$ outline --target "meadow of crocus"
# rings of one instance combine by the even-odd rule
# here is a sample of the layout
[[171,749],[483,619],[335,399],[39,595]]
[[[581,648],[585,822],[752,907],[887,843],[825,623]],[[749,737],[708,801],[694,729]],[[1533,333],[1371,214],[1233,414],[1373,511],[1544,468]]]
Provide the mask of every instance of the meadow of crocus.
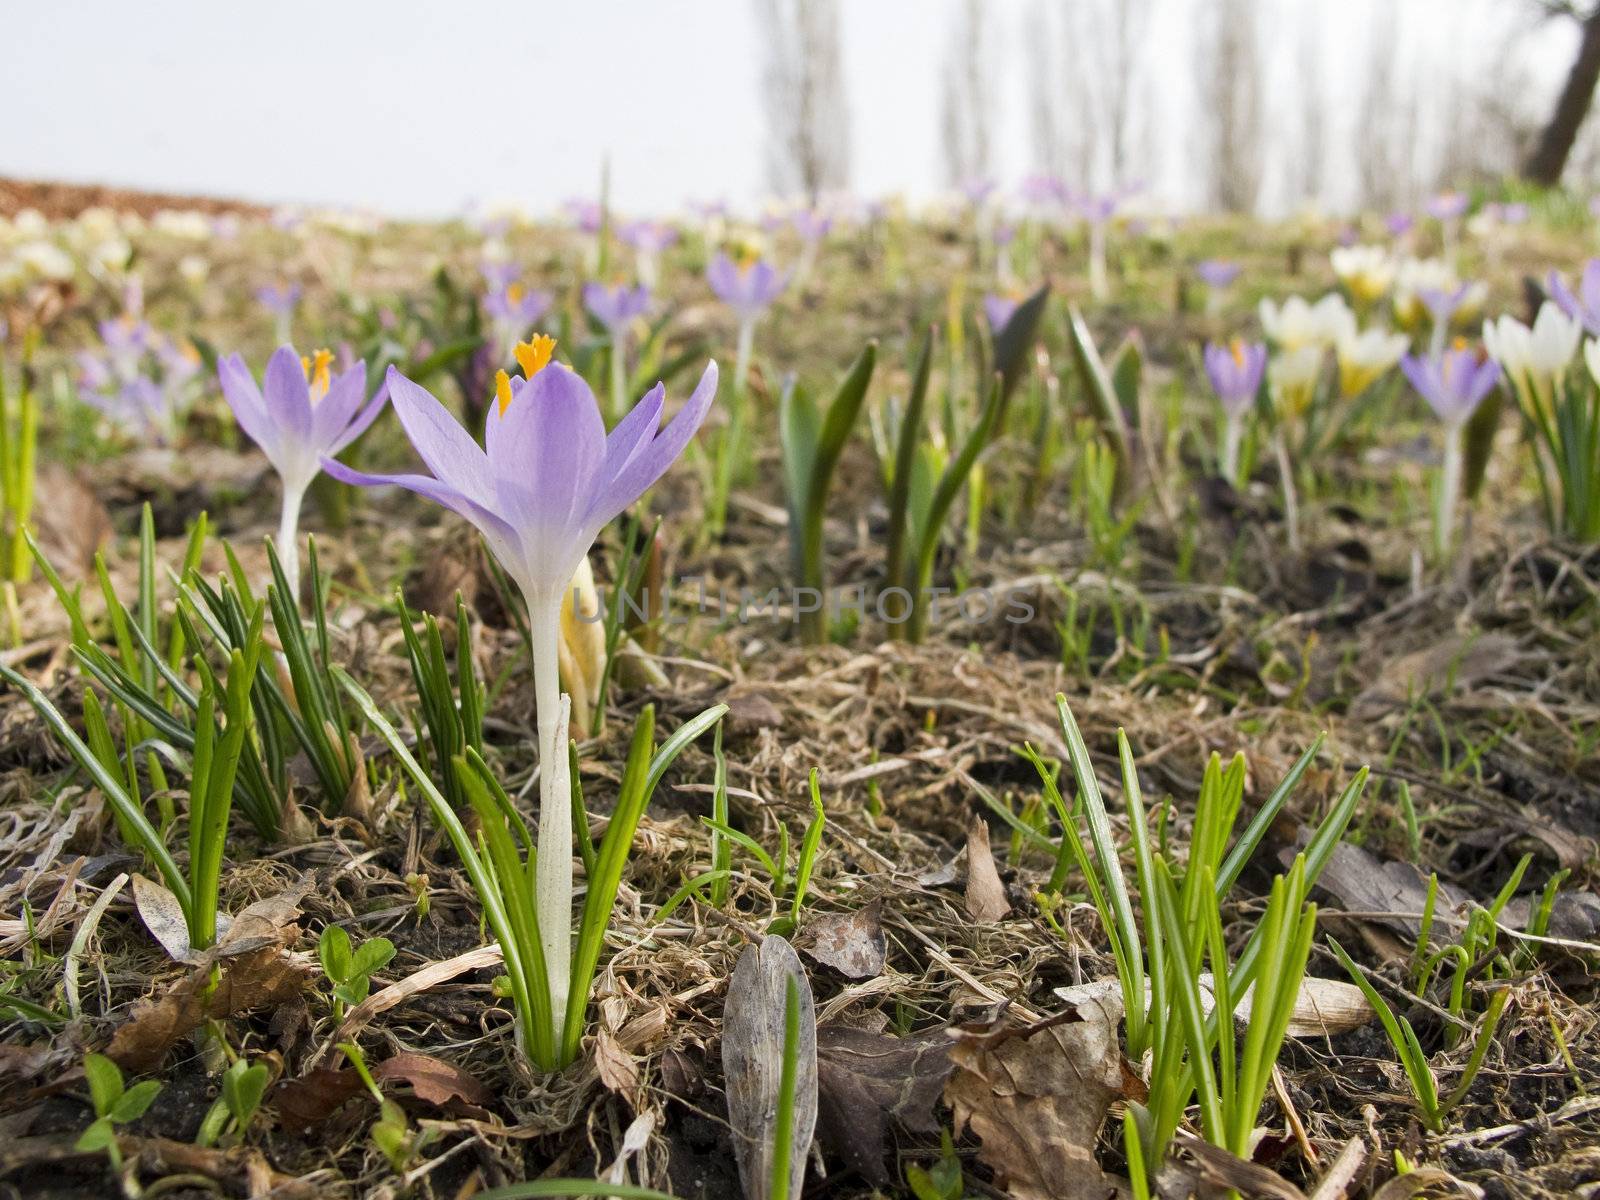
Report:
[[935,206],[848,200],[634,215],[579,197],[557,212],[418,223],[348,212],[105,208],[0,219],[1,935],[3,1186],[16,1195],[837,1196],[1580,1195],[1595,1187],[1600,749],[1600,232],[1583,205],[1558,197],[1449,192],[1404,213],[1249,222],[1160,213],[1137,192],[1091,195],[1042,176],[1012,188],[976,178]]

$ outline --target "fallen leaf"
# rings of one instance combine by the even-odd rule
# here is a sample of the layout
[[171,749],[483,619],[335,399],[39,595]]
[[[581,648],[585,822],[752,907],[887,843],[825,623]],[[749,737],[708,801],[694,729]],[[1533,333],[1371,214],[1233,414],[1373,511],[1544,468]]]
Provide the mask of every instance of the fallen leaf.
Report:
[[176,895],[162,885],[138,873],[132,875],[132,891],[135,907],[144,926],[174,961],[187,964],[196,963],[200,957],[191,944],[186,918]]
[[942,1031],[920,1036],[900,1038],[832,1024],[817,1031],[817,1051],[819,1100],[818,1135],[824,1146],[875,1186],[885,1186],[891,1179],[884,1165],[885,1143],[890,1118],[911,1133],[933,1134],[939,1130],[935,1110],[953,1066],[948,1055],[949,1039]]
[[[439,1108],[458,1102],[481,1109],[493,1102],[493,1092],[476,1077],[451,1064],[431,1056],[409,1052],[395,1055],[368,1068],[377,1082],[393,1081],[408,1084],[418,1100]],[[356,1070],[349,1068],[318,1067],[299,1078],[280,1081],[271,1099],[285,1132],[299,1133],[325,1120],[350,1099],[365,1092],[365,1086]]]
[[210,957],[177,984],[137,1004],[131,1016],[116,1029],[105,1055],[124,1068],[138,1072],[156,1067],[172,1046],[208,1019],[220,1019],[251,1009],[277,1006],[300,992],[307,979],[307,970],[282,953],[278,944],[231,958]]
[[1515,638],[1502,634],[1452,633],[1429,647],[1395,658],[1387,658],[1375,681],[1354,698],[1349,710],[1352,718],[1367,721],[1431,695],[1441,695],[1447,691],[1470,692],[1482,682],[1509,669],[1527,656]]
[[1304,1193],[1269,1168],[1242,1158],[1193,1136],[1181,1135],[1181,1144],[1198,1165],[1201,1179],[1219,1188],[1228,1189],[1264,1200],[1307,1200]]
[[804,969],[790,943],[771,934],[743,951],[729,982],[724,1011],[722,1053],[728,1107],[740,1177],[746,1200],[768,1200],[771,1184],[777,1108],[784,1052],[788,981],[796,981],[799,998],[799,1039],[795,1078],[788,1195],[799,1198],[817,1115],[818,1074],[816,1025],[811,991]]
[[[1298,1038],[1337,1035],[1365,1024],[1374,1018],[1375,1012],[1360,989],[1349,982],[1308,976],[1302,980],[1288,1024],[1288,1034]],[[1120,983],[1115,979],[1105,979],[1086,984],[1055,988],[1055,995],[1073,1006],[1091,1002],[1103,1005],[1114,1020],[1122,1017],[1124,1006]],[[1208,1016],[1215,1003],[1211,973],[1202,973],[1197,979],[1203,1010]],[[1254,986],[1235,1005],[1234,1018],[1238,1024],[1248,1024],[1252,1013]],[[1147,1002],[1152,990],[1147,981],[1145,992]]]
[[1090,1003],[1026,1028],[1009,1025],[1003,1012],[991,1025],[959,1029],[949,1053],[955,1068],[945,1088],[945,1099],[952,1106],[956,1133],[969,1127],[981,1141],[979,1156],[995,1173],[997,1185],[1015,1200],[1104,1200],[1115,1188],[1096,1161],[1094,1147],[1111,1101],[1125,1094],[1123,1064],[1117,1041],[1116,1022],[1103,1006]]
[[370,1067],[374,1079],[380,1082],[395,1080],[409,1084],[418,1099],[441,1108],[455,1100],[479,1107],[485,1106],[493,1102],[493,1093],[480,1080],[456,1066],[437,1058],[419,1053],[403,1052]]
[[622,1096],[633,1106],[637,1098],[639,1081],[637,1065],[634,1059],[611,1034],[601,1028],[596,1034],[594,1052],[598,1077],[604,1086]]
[[290,888],[252,903],[228,920],[220,938],[217,953],[225,958],[252,952],[270,945],[279,945],[285,942],[284,932],[299,915],[301,905],[315,883],[315,876],[308,873]]
[[980,814],[974,814],[968,831],[967,844],[967,858],[968,868],[965,901],[969,915],[976,921],[984,923],[998,921],[1009,913],[1010,906],[994,863],[987,824]]
[[887,943],[881,924],[882,900],[875,900],[861,908],[848,914],[829,914],[814,919],[806,925],[811,944],[803,948],[810,957],[852,979],[874,978],[883,972],[887,956]]
[[108,543],[112,530],[112,524],[106,508],[92,487],[72,471],[47,460],[39,464],[36,475],[32,526],[34,537],[46,559],[69,581],[91,576],[95,552]]
[[[1348,842],[1341,842],[1337,846],[1318,880],[1318,885],[1337,898],[1346,911],[1383,914],[1378,920],[1414,939],[1420,934],[1420,914],[1426,902],[1427,880],[1415,866],[1394,860],[1382,860],[1364,849]],[[1435,911],[1445,914],[1460,905],[1472,902],[1472,897],[1453,885],[1440,881]]]

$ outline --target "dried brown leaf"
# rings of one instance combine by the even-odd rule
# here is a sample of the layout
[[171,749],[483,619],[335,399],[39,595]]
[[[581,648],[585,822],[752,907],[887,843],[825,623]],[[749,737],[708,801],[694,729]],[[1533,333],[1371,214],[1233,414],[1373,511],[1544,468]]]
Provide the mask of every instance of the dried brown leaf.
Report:
[[595,1061],[598,1076],[603,1085],[622,1096],[632,1104],[636,1102],[639,1083],[638,1067],[633,1057],[607,1030],[601,1029],[596,1034],[594,1046]]
[[968,870],[965,902],[969,915],[976,921],[984,923],[998,921],[1009,913],[1010,907],[992,855],[988,826],[981,815],[974,814],[968,830],[967,847]]
[[848,914],[829,914],[813,919],[807,926],[811,944],[803,949],[810,957],[852,979],[873,978],[882,973],[887,959],[887,943],[881,924],[882,901],[875,900],[861,908]]
[[942,1031],[916,1037],[900,1038],[842,1026],[829,1026],[818,1030],[819,1137],[826,1148],[876,1186],[886,1185],[890,1177],[884,1166],[886,1136],[890,1117],[909,1132],[928,1134],[938,1131],[935,1110],[953,1066],[948,1055],[949,1039]]
[[239,1012],[278,1005],[299,993],[307,980],[307,972],[274,945],[231,958],[220,958],[203,963],[174,986],[138,1003],[129,1019],[117,1028],[105,1055],[126,1069],[143,1072],[156,1066],[174,1044],[208,1019],[222,1019]]
[[991,1026],[959,1030],[949,1053],[955,1068],[945,1089],[957,1132],[969,1127],[981,1139],[980,1158],[995,1172],[997,1184],[1016,1200],[1103,1200],[1115,1190],[1094,1156],[1095,1143],[1110,1103],[1124,1092],[1124,1074],[1114,1020],[1098,1005],[1086,1004],[1062,1016],[1028,1027],[1009,1026],[1003,1013]]
[[785,939],[771,934],[759,944],[745,948],[730,979],[724,1012],[722,1053],[728,1108],[741,1181],[746,1200],[767,1200],[771,1183],[777,1106],[782,1070],[788,980],[795,979],[799,993],[799,1038],[791,1136],[789,1196],[799,1197],[817,1114],[817,1054],[815,1017],[810,987],[797,954]]

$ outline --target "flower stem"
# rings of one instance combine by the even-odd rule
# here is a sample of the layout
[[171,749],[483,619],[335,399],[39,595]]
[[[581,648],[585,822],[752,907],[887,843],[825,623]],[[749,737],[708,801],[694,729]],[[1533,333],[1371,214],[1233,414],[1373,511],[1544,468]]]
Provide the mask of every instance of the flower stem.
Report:
[[611,400],[609,417],[612,424],[618,421],[625,412],[626,375],[625,370],[625,337],[620,331],[613,335],[609,358],[610,362],[610,382]]
[[1242,415],[1229,412],[1225,414],[1225,423],[1220,465],[1220,473],[1232,486],[1239,487],[1238,475],[1240,450],[1244,428]]
[[1109,289],[1106,260],[1106,231],[1104,222],[1098,220],[1090,222],[1089,239],[1089,279],[1092,297],[1096,300],[1103,300],[1107,297]]
[[1448,559],[1452,547],[1457,496],[1460,490],[1463,449],[1463,425],[1454,424],[1447,427],[1444,453],[1436,498],[1435,539],[1437,553],[1441,562]]
[[536,906],[550,995],[554,1035],[558,1044],[564,1027],[570,976],[573,880],[572,827],[568,755],[565,746],[566,712],[559,686],[558,649],[561,590],[553,590],[547,595],[540,591],[527,597],[534,668],[540,772],[540,805],[536,878]]
[[289,601],[298,608],[299,602],[299,572],[298,529],[299,517],[305,492],[304,486],[296,488],[285,486],[279,530],[277,535],[276,546],[289,588]]
[[740,323],[737,340],[736,361],[733,382],[733,390],[737,402],[742,400],[747,378],[752,354],[755,319],[746,319]]
[[1301,549],[1297,495],[1284,432],[1279,428],[1274,439],[1275,453],[1280,476],[1289,544],[1291,551],[1298,554]]

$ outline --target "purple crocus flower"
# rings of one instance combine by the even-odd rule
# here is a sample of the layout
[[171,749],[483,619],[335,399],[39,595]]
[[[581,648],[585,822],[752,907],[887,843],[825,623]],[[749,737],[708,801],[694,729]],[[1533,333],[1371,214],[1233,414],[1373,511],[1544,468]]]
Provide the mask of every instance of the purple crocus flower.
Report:
[[1267,361],[1267,346],[1263,343],[1245,343],[1235,338],[1228,346],[1208,342],[1203,355],[1205,370],[1224,411],[1223,442],[1219,458],[1219,472],[1231,483],[1236,483],[1239,469],[1239,455],[1244,429],[1244,421],[1260,389]]
[[622,284],[609,287],[596,281],[585,285],[583,292],[584,304],[589,313],[615,338],[624,333],[631,322],[648,311],[651,299],[649,290],[643,285],[632,287]]
[[257,301],[266,311],[279,318],[286,318],[292,315],[302,293],[302,288],[297,284],[285,283],[265,285],[257,289],[255,294]]
[[715,295],[732,309],[742,324],[758,319],[783,292],[789,281],[789,273],[781,272],[765,260],[757,258],[736,262],[725,253],[719,252],[709,264],[706,274],[708,283]]
[[604,218],[603,207],[597,202],[589,198],[577,197],[566,201],[563,206],[567,214],[574,224],[581,232],[593,235],[600,231]]
[[538,323],[553,305],[553,297],[548,291],[528,289],[518,282],[511,282],[499,290],[488,294],[482,300],[482,310],[495,322],[517,327],[519,333]]
[[1203,357],[1207,376],[1224,409],[1230,416],[1241,415],[1253,404],[1259,391],[1267,360],[1267,349],[1264,343],[1245,343],[1235,338],[1230,344],[1207,343]]
[[1198,264],[1196,268],[1196,274],[1209,288],[1220,289],[1230,286],[1238,277],[1242,269],[1239,264],[1221,259],[1207,259]]
[[995,223],[991,236],[994,244],[1000,248],[1008,247],[1014,240],[1017,234],[1017,227],[1014,222],[1002,220]]
[[1600,258],[1592,258],[1587,261],[1580,279],[1578,291],[1575,295],[1568,287],[1559,272],[1552,270],[1547,277],[1547,288],[1551,297],[1568,316],[1582,324],[1590,335],[1600,337]]
[[997,334],[1009,321],[1021,301],[1017,298],[998,294],[987,294],[983,300],[985,314],[992,331]]
[[1411,231],[1415,224],[1415,219],[1411,214],[1397,210],[1389,214],[1385,219],[1385,226],[1390,236],[1397,239],[1403,237]]
[[832,218],[819,210],[808,208],[800,208],[790,215],[789,222],[802,241],[809,244],[819,243],[831,231],[833,224]]
[[1429,216],[1440,221],[1448,221],[1456,219],[1464,215],[1470,203],[1469,196],[1460,192],[1448,191],[1436,195],[1429,199],[1426,205],[1426,210]]
[[520,270],[516,263],[501,259],[484,258],[479,264],[479,272],[489,292],[503,292],[514,284],[520,274]]
[[972,208],[981,208],[995,191],[996,187],[995,181],[985,177],[976,176],[965,179],[960,183],[959,188]]
[[1436,355],[1406,355],[1399,364],[1411,384],[1447,426],[1458,427],[1464,423],[1500,378],[1500,366],[1493,360],[1482,356],[1472,348],[1461,346]]
[[665,222],[642,220],[624,224],[618,231],[619,238],[627,245],[642,253],[657,254],[676,243],[679,236],[677,229]]
[[526,377],[513,382],[501,372],[481,448],[436,398],[391,367],[387,384],[403,428],[432,474],[367,475],[326,458],[324,468],[335,477],[360,486],[398,485],[437,502],[472,522],[522,592],[528,608],[534,664],[541,789],[536,886],[537,909],[556,1037],[561,1033],[567,1008],[572,930],[573,854],[565,705],[559,689],[558,646],[563,594],[601,529],[649,489],[681,454],[709,411],[717,385],[717,365],[710,362],[688,402],[663,430],[660,424],[666,394],[658,382],[608,435],[594,395],[579,374],[551,360],[553,339],[538,338],[516,349]]
[[1524,224],[1529,220],[1531,213],[1529,205],[1524,202],[1510,202],[1496,206],[1497,210],[1496,214],[1500,222],[1507,225],[1519,225]]
[[331,370],[333,354],[323,349],[304,359],[286,344],[271,355],[260,388],[241,355],[231,354],[218,363],[218,376],[226,399],[243,431],[264,453],[281,478],[283,498],[277,546],[293,600],[298,596],[298,519],[303,496],[323,464],[351,444],[376,419],[388,395],[384,387],[365,405],[366,366],[361,360],[335,375]]
[[1436,330],[1446,329],[1473,286],[1469,283],[1463,283],[1448,291],[1436,288],[1423,288],[1418,291],[1417,298],[1428,312]]

